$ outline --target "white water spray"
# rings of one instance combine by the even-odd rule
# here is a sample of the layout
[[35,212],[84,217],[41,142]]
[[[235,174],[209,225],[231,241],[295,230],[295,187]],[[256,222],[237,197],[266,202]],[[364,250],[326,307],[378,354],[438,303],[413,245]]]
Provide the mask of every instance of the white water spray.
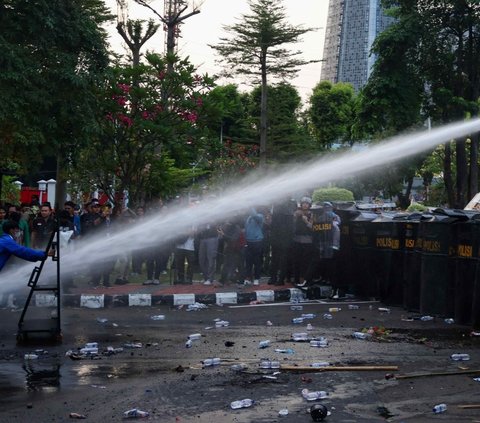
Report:
[[[322,186],[329,182],[358,174],[417,154],[431,149],[440,144],[460,137],[464,137],[480,131],[480,119],[474,119],[466,122],[453,124],[418,134],[410,134],[393,138],[359,152],[349,152],[333,159],[322,159],[284,169],[271,174],[256,173],[241,184],[229,188],[221,197],[208,200],[193,208],[174,208],[163,214],[153,216],[107,238],[82,240],[74,252],[61,257],[62,275],[78,272],[86,272],[96,263],[119,256],[135,248],[156,247],[177,237],[193,225],[220,222],[238,212],[254,206],[270,204],[283,199],[290,193]],[[16,287],[25,287],[32,265],[26,265],[0,273],[0,294],[12,291]],[[42,279],[54,270],[54,266],[45,266]]]

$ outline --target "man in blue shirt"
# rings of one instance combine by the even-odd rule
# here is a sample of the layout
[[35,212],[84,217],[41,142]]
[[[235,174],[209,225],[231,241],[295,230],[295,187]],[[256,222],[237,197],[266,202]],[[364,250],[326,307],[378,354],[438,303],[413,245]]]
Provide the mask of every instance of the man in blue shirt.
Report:
[[2,228],[4,233],[0,238],[0,272],[11,255],[13,255],[26,260],[34,262],[40,260],[44,260],[47,256],[45,251],[37,250],[21,246],[15,242],[14,237],[15,232],[19,230],[19,224],[13,221],[8,221],[3,224]]

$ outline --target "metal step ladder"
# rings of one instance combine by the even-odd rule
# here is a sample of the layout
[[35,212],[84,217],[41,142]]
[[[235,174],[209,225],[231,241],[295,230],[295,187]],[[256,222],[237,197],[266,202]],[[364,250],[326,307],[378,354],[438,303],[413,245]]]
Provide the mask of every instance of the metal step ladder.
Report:
[[[55,282],[52,282],[47,285],[38,284],[39,278],[41,274],[48,256],[37,266],[33,269],[27,285],[31,288],[25,303],[23,310],[18,323],[17,342],[23,344],[39,337],[43,338],[47,337],[50,341],[61,342],[62,338],[61,330],[60,289],[60,256],[59,229],[57,224],[55,229],[52,233],[46,248],[46,252],[54,251],[51,257],[52,261],[56,262],[56,273]],[[27,313],[36,292],[51,292],[56,298],[56,308],[51,315],[45,318],[26,318]]]

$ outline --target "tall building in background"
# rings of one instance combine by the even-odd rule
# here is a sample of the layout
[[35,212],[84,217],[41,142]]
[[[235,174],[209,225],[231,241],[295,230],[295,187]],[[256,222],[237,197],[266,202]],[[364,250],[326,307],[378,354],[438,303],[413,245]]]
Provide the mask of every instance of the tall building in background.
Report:
[[366,84],[376,57],[370,54],[371,47],[377,35],[384,30],[393,22],[393,18],[385,16],[382,9],[380,0],[330,0],[325,40],[321,77],[321,81],[342,82],[350,82],[357,92]]

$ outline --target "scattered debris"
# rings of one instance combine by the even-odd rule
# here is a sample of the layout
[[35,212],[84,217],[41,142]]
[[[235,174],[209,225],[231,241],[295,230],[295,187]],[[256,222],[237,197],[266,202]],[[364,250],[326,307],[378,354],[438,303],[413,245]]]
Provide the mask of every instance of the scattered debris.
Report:
[[386,419],[390,418],[394,416],[387,408],[383,406],[378,406],[376,412],[382,417]]

